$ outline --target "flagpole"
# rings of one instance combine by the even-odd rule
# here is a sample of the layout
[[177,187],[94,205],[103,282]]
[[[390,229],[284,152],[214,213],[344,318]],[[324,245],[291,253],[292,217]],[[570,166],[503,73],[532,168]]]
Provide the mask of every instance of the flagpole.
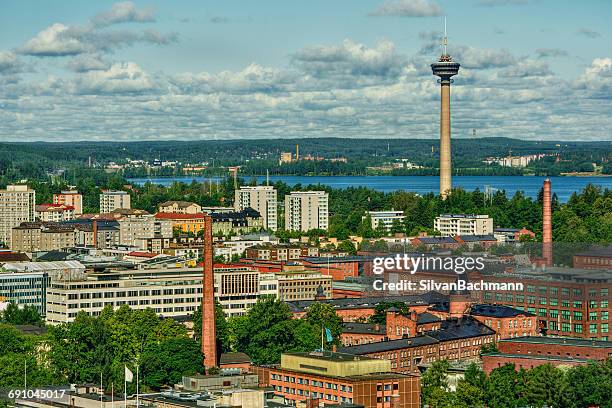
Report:
[[324,332],[324,328],[322,323],[321,334],[321,350],[323,354],[324,350],[324,338],[323,340]]
[[114,383],[111,383],[111,407],[114,408]]
[[100,408],[103,408],[103,375],[101,370],[100,375]]
[[140,407],[139,406],[139,365],[137,365],[137,371],[136,394],[136,408]]
[[127,378],[126,374],[127,374],[125,369],[128,367],[124,366],[124,408],[127,408]]

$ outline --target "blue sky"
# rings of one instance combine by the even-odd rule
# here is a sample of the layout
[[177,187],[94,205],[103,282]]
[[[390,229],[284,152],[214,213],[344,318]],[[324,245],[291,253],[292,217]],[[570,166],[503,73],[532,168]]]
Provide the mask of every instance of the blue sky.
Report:
[[612,60],[611,34],[612,1],[485,0],[255,1],[40,1],[7,1],[0,3],[0,141],[215,139],[271,137],[437,137],[438,88],[428,66],[440,53],[439,45],[444,15],[448,19],[449,51],[462,66],[453,88],[453,137],[468,137],[475,128],[478,136],[502,136],[533,139],[583,140],[611,140]]

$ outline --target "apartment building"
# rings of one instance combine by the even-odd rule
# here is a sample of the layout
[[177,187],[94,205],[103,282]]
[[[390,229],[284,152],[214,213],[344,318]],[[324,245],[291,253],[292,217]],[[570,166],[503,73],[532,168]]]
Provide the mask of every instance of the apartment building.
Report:
[[447,214],[442,214],[434,220],[434,229],[440,232],[442,236],[469,235],[489,235],[493,233],[493,219],[486,215]]
[[130,196],[127,192],[123,191],[114,191],[109,190],[103,191],[100,195],[100,213],[110,213],[117,209],[131,209],[131,205]]
[[319,247],[300,245],[276,245],[262,244],[260,245],[252,246],[246,250],[246,256],[251,259],[275,261],[287,261],[298,260],[304,257],[315,257],[319,256]]
[[177,201],[173,200],[171,201],[167,201],[159,204],[159,212],[166,213],[194,214],[201,213],[202,211],[202,207],[196,203],[185,201]]
[[278,227],[277,192],[275,188],[271,186],[243,186],[235,190],[235,196],[234,207],[236,211],[242,211],[247,208],[251,208],[260,213],[263,221],[263,228],[275,231]]
[[294,191],[285,196],[285,229],[292,231],[301,231],[305,232],[310,230],[317,229],[327,230],[329,226],[329,218],[328,193],[321,191]]
[[369,216],[371,220],[371,225],[372,229],[376,230],[380,228],[384,229],[386,232],[390,232],[394,224],[398,223],[402,224],[405,218],[403,211],[388,210],[390,211],[368,211],[366,216],[362,217],[365,219]]
[[62,204],[41,204],[35,206],[35,216],[37,220],[44,222],[59,222],[66,221],[74,219],[76,214],[75,209],[73,206]]
[[152,238],[172,238],[173,234],[173,224],[171,220],[163,219],[158,219],[153,215],[143,215],[141,216],[128,216],[118,220],[119,227],[120,245],[137,247],[143,249],[147,249],[147,239]]
[[83,199],[82,195],[75,190],[65,190],[58,194],[53,194],[53,203],[68,206],[74,207],[75,215],[79,215],[83,214]]
[[372,408],[394,407],[399,408],[420,408],[420,376],[393,373],[387,360],[336,352],[325,351],[306,353],[282,353],[280,366],[257,369],[261,385],[273,387],[276,393],[297,406],[307,406],[299,404],[315,403],[319,407],[319,402],[325,405],[344,406]]
[[12,232],[12,228],[19,226],[23,222],[33,222],[35,219],[35,191],[24,185],[8,185],[6,189],[0,191],[0,246],[5,245],[11,248]]

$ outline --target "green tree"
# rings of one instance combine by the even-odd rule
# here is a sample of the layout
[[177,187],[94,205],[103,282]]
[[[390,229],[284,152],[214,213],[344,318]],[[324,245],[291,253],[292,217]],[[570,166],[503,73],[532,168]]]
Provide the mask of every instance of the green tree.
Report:
[[[308,309],[304,320],[312,326],[312,330],[317,330],[321,331],[321,328],[326,328],[330,330],[333,338],[332,344],[336,345],[340,345],[340,336],[342,332],[342,319],[337,314],[334,308],[329,303],[317,303],[312,304]],[[327,340],[323,344],[328,345]]]

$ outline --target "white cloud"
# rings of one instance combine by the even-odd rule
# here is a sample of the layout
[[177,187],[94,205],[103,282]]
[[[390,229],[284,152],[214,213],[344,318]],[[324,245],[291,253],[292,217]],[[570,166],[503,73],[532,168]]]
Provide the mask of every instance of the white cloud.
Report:
[[369,14],[371,16],[391,16],[414,17],[424,17],[441,16],[443,12],[442,8],[433,0],[386,0],[380,7]]
[[78,76],[75,81],[75,92],[81,94],[113,94],[140,93],[154,90],[156,86],[147,73],[134,63],[129,62],[127,63],[116,63],[106,70],[94,70],[88,71]]
[[24,54],[36,56],[61,56],[76,55],[87,51],[87,46],[83,44],[74,31],[67,26],[59,23],[55,23],[37,34],[37,36],[27,42],[19,51]]
[[373,48],[346,39],[339,45],[326,46],[320,45],[306,48],[294,54],[292,60],[295,66],[312,75],[322,77],[333,75],[372,76],[396,76],[400,73],[405,62],[403,57],[396,52],[395,45],[390,41],[382,41]]
[[0,75],[4,75],[15,74],[22,72],[25,68],[25,64],[17,58],[14,52],[4,52],[0,51]]
[[85,72],[93,70],[106,70],[110,66],[109,62],[104,60],[100,55],[94,54],[85,54],[79,56],[75,58],[67,64],[67,68],[75,72]]
[[586,68],[583,74],[575,81],[574,86],[578,89],[584,91],[586,97],[596,99],[612,99],[612,58],[608,57],[604,58],[597,58],[593,60],[590,66]]
[[101,27],[107,26],[120,23],[142,23],[155,21],[155,14],[152,8],[137,9],[133,2],[129,1],[124,2],[120,2],[113,4],[111,10],[97,14],[91,20],[94,25]]

